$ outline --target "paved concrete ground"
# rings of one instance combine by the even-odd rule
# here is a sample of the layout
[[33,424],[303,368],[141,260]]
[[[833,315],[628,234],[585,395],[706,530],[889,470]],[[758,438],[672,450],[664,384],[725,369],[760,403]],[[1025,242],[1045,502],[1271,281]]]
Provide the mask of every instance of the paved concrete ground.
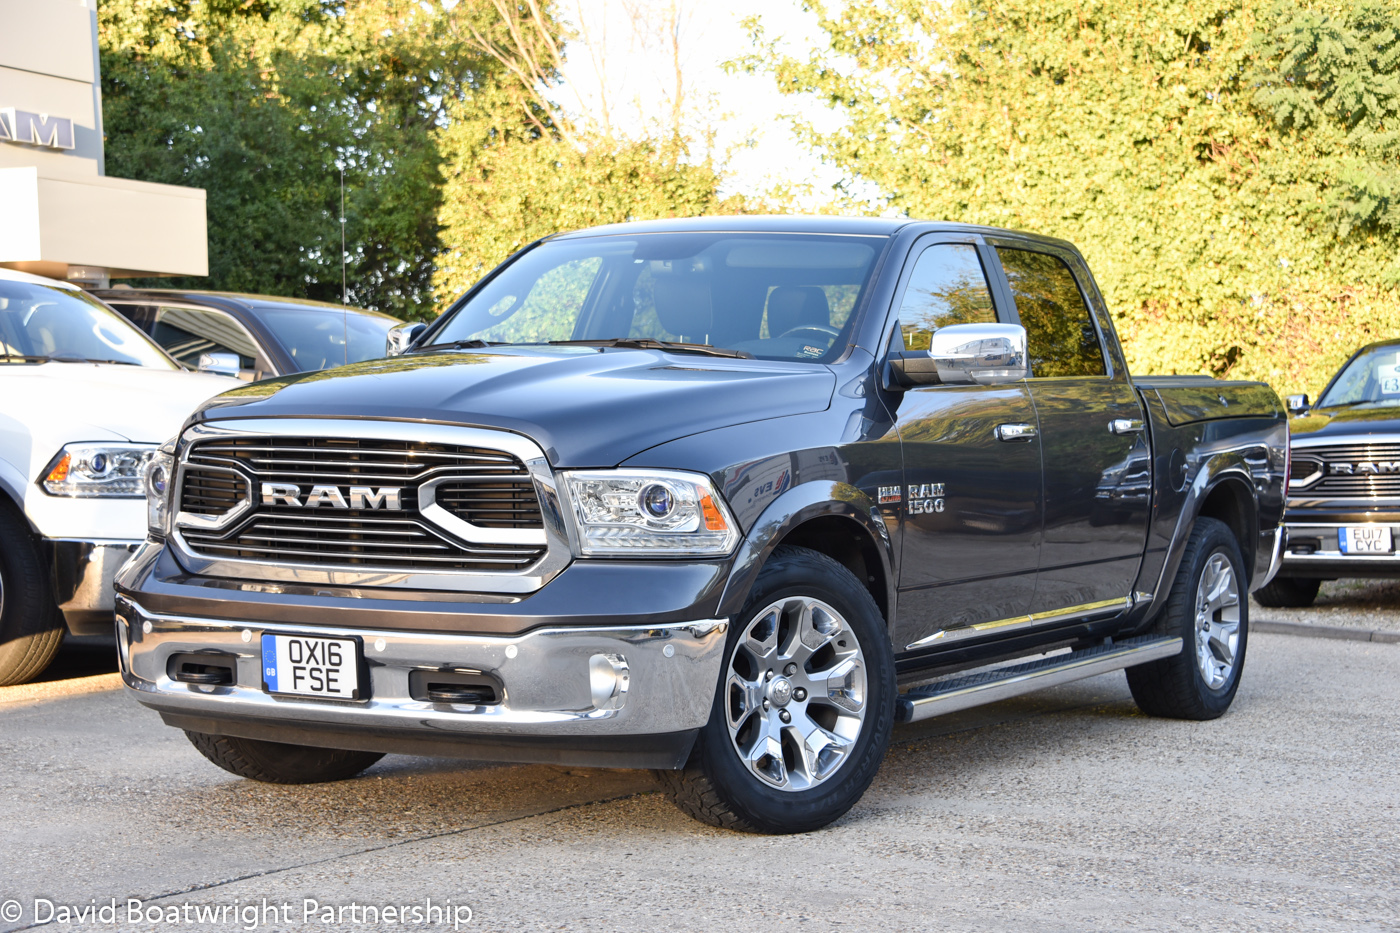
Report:
[[803,837],[769,838],[723,832],[691,822],[659,795],[646,772],[476,766],[391,756],[351,783],[286,789],[236,779],[204,761],[180,734],[115,691],[114,675],[72,678],[45,686],[0,690],[4,778],[0,789],[0,900],[19,900],[24,915],[0,931],[27,927],[35,897],[81,907],[118,898],[118,921],[53,924],[42,929],[244,930],[246,921],[125,923],[128,896],[154,907],[290,905],[291,923],[262,915],[255,929],[428,929],[402,923],[301,922],[304,897],[332,905],[447,902],[473,910],[463,930],[1337,930],[1400,930],[1400,646],[1256,634],[1239,698],[1226,718],[1203,724],[1149,719],[1136,712],[1120,673],[902,729],[873,787],[858,808],[830,829]]

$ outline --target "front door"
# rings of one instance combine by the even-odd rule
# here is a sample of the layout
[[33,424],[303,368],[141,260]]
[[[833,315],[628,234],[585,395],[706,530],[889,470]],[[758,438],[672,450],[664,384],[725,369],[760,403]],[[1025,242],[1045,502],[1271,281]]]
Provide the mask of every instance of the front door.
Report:
[[[1034,594],[1042,516],[1041,450],[1030,393],[1024,382],[994,386],[947,385],[911,388],[897,398],[895,415],[904,455],[902,542],[896,650],[920,650],[996,627],[987,623],[1023,621]],[[931,333],[948,325],[998,321],[982,260],[995,261],[995,255],[973,238],[957,242],[936,242],[915,251],[898,304],[899,328],[894,344],[902,338],[905,349],[927,349]],[[1017,432],[997,429],[1009,425],[1024,426]]]
[[1145,428],[1146,414],[1117,351],[1097,327],[1085,295],[1097,296],[1081,262],[1071,254],[1059,255],[1037,244],[998,240],[995,248],[1021,323],[1026,329],[1032,373],[1030,389],[1038,416],[1045,471],[1045,519],[1038,584],[1030,612],[1038,615],[1089,618],[1121,613],[1137,574],[1147,535],[1151,498],[1151,460]]

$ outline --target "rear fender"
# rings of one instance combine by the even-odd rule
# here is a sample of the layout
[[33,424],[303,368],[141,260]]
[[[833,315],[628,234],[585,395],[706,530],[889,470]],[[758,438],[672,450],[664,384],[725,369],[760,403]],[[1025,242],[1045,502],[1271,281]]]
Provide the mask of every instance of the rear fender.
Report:
[[[1266,564],[1272,555],[1273,537],[1261,547],[1260,513],[1260,484],[1270,482],[1267,476],[1261,477],[1257,458],[1250,455],[1250,450],[1257,450],[1252,444],[1249,450],[1233,449],[1206,455],[1196,466],[1195,475],[1188,485],[1172,534],[1166,558],[1151,590],[1152,597],[1145,610],[1140,606],[1135,607],[1139,620],[1151,620],[1166,605],[1190,535],[1206,503],[1216,491],[1226,487],[1242,501],[1244,509],[1242,536],[1240,545],[1252,580],[1262,577],[1256,563],[1262,554]],[[1139,593],[1143,589],[1148,580],[1139,578]]]

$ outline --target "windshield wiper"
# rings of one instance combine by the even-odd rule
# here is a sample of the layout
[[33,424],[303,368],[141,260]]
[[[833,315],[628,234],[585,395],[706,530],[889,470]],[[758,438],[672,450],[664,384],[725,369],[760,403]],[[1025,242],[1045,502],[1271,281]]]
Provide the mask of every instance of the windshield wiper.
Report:
[[629,337],[586,340],[560,340],[548,341],[548,345],[608,347],[635,349],[655,349],[673,352],[685,352],[729,358],[754,359],[754,355],[748,351],[717,347],[707,344],[685,343],[663,341],[650,338],[633,338]]
[[476,349],[504,345],[504,342],[488,341],[474,338],[441,343],[436,343],[412,348],[406,352],[411,353],[434,350],[449,349]]

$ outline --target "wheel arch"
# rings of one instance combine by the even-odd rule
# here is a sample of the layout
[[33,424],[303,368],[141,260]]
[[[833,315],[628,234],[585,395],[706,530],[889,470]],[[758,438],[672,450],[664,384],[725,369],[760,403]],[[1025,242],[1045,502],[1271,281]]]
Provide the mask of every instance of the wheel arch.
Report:
[[1201,518],[1211,518],[1221,521],[1229,527],[1234,534],[1241,549],[1247,581],[1252,575],[1258,538],[1258,506],[1253,493],[1253,488],[1245,477],[1231,471],[1223,474],[1207,488],[1192,523]]
[[882,614],[888,631],[893,627],[896,605],[893,540],[874,500],[857,488],[846,483],[822,481],[797,485],[780,496],[763,511],[740,546],[720,603],[720,615],[732,615],[740,610],[758,574],[777,547],[785,544],[801,546],[823,553],[847,567],[870,592]]

